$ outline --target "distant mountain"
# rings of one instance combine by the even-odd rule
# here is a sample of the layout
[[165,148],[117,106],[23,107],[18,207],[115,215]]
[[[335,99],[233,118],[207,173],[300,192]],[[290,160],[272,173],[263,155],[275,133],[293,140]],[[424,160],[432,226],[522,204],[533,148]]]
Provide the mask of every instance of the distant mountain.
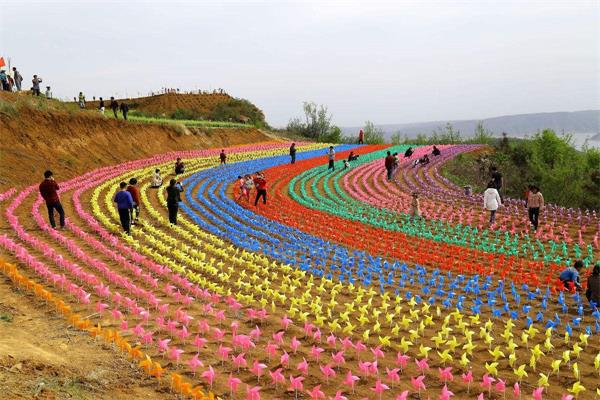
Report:
[[[600,140],[600,110],[584,110],[586,111],[540,113],[511,115],[480,119],[466,120],[433,121],[429,122],[378,125],[376,126],[384,131],[387,139],[393,134],[397,132],[404,136],[413,137],[420,133],[429,134],[438,129],[443,129],[446,123],[450,123],[454,130],[458,130],[464,138],[472,136],[478,123],[482,122],[484,127],[498,136],[505,132],[510,136],[522,137],[544,129],[551,129],[560,134],[562,132],[575,134],[578,140],[584,137],[587,139],[593,136],[595,140]],[[346,135],[356,135],[360,127],[342,128],[342,132]]]

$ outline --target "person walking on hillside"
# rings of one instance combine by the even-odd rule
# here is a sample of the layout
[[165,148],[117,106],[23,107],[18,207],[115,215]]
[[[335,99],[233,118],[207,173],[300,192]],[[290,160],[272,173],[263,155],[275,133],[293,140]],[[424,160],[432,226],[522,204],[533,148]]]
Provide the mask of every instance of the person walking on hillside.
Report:
[[387,151],[387,155],[384,160],[384,164],[387,174],[387,180],[390,181],[392,180],[392,176],[394,164],[394,158],[390,151]]
[[410,212],[411,217],[416,218],[420,218],[421,216],[420,202],[419,195],[416,191],[412,195],[411,205]]
[[113,112],[115,119],[118,119],[117,110],[118,112],[119,106],[119,105],[117,101],[111,95],[109,107],[110,105],[110,107]]
[[65,213],[60,201],[58,194],[59,186],[54,179],[52,171],[48,170],[44,172],[44,181],[39,186],[39,191],[43,199],[45,200],[48,212],[49,222],[53,229],[56,229],[56,225],[54,215],[54,209],[58,212],[60,219],[60,227],[64,229],[65,223]]
[[219,155],[221,165],[225,165],[226,163],[226,159],[227,157],[225,153],[224,149],[222,149]]
[[577,290],[581,290],[580,277],[580,271],[584,265],[581,260],[576,260],[572,267],[568,267],[560,273],[559,278],[564,285],[565,289],[569,289],[574,288]]
[[127,104],[123,101],[122,100],[119,107],[122,114],[124,120],[127,120],[127,114],[129,110],[129,108]]
[[119,186],[119,190],[114,197],[114,201],[117,205],[118,212],[121,224],[125,233],[129,236],[131,233],[130,229],[131,227],[131,211],[134,206],[133,199],[131,193],[126,190],[127,186],[127,182],[121,182]]
[[163,182],[163,180],[160,174],[160,170],[158,169],[156,169],[152,176],[151,184],[151,188],[159,188],[162,186]]
[[486,210],[490,211],[489,223],[491,227],[494,224],[495,220],[495,214],[499,207],[502,203],[501,199],[493,181],[490,181],[487,186],[487,188],[484,192],[484,203],[483,205]]
[[363,129],[360,129],[358,137],[358,144],[364,144],[364,133]]
[[178,157],[176,161],[174,169],[175,169],[175,174],[178,175],[183,174],[185,169],[184,162]]
[[38,96],[40,96],[40,83],[42,82],[42,78],[37,76],[38,75],[33,75],[32,83],[32,87],[33,95]]
[[19,71],[18,71],[16,67],[13,67],[13,77],[17,91],[21,91],[21,89],[23,78]]
[[100,114],[104,115],[105,110],[105,106],[104,101],[102,97],[99,97],[99,105],[98,109],[100,113]]
[[169,185],[166,190],[167,190],[167,205],[169,217],[169,222],[174,225],[177,225],[177,217],[179,205],[181,201],[180,193],[184,191],[182,185],[174,179],[171,179]]
[[334,146],[330,146],[328,152],[326,153],[328,157],[328,169],[332,169],[335,170],[335,164],[334,166],[335,156],[335,151],[333,147]]
[[[137,179],[132,177],[129,181],[129,186],[127,186],[127,191],[131,194],[133,201],[133,206],[130,213],[131,225],[135,225],[139,222],[140,208],[140,195],[139,191],[137,187]],[[134,216],[134,210],[135,212],[135,219]]]
[[295,143],[292,143],[290,147],[289,152],[291,159],[291,164],[295,164],[296,156],[296,148]]
[[80,109],[85,109],[86,105],[86,101],[83,92],[79,92],[78,99]]
[[257,172],[253,181],[256,188],[257,192],[254,204],[256,207],[261,196],[263,199],[263,204],[265,204],[266,206],[267,200],[267,184],[266,180],[264,176],[261,172]]
[[544,200],[543,196],[538,187],[534,185],[530,185],[530,190],[529,195],[527,200],[528,212],[529,219],[535,231],[538,229],[540,209],[541,211],[544,207]]
[[586,297],[590,303],[594,304],[596,308],[600,308],[600,262],[593,267],[592,274],[588,277],[587,284]]

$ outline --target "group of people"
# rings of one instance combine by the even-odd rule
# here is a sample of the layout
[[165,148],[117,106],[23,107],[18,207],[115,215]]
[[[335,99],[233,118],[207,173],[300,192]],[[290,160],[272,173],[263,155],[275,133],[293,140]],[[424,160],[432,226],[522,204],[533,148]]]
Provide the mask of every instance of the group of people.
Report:
[[238,191],[237,201],[239,201],[244,197],[249,204],[250,201],[250,197],[252,189],[256,188],[256,194],[254,202],[254,205],[257,206],[260,199],[263,198],[263,204],[267,204],[267,182],[264,173],[259,171],[254,174],[254,178],[252,175],[238,176],[238,185],[239,193]]
[[[115,119],[118,119],[118,111],[120,111],[124,120],[127,120],[127,115],[129,111],[129,107],[127,103],[122,100],[120,104],[115,98],[111,96],[110,99],[109,107],[112,111]],[[80,109],[86,109],[87,104],[85,96],[83,92],[79,92],[78,97],[73,99],[78,103]],[[105,102],[103,97],[99,97],[98,110],[103,116],[105,112]],[[95,96],[94,99],[95,102]]]
[[[17,92],[21,91],[22,87],[23,77],[16,67],[12,67],[12,75],[6,72],[6,70],[0,70],[0,91]],[[40,96],[41,94],[40,84],[42,83],[42,78],[35,74],[34,73],[32,81],[31,93],[36,96]],[[50,86],[46,86],[46,90],[45,94],[47,98],[52,98],[52,94],[50,88]]]

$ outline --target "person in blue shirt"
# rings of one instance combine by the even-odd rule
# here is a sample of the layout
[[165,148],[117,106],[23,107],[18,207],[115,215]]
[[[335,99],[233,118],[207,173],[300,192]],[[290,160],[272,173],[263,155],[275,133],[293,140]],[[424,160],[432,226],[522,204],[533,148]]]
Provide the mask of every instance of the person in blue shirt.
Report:
[[579,271],[583,268],[584,264],[581,260],[577,260],[572,267],[569,267],[562,271],[559,277],[566,289],[570,289],[572,286],[579,290],[581,289],[581,286],[579,276]]
[[127,182],[120,182],[120,189],[115,196],[114,200],[117,204],[117,206],[121,224],[126,234],[130,235],[131,220],[130,215],[131,211],[134,206],[133,199],[130,193],[126,190],[127,186]]

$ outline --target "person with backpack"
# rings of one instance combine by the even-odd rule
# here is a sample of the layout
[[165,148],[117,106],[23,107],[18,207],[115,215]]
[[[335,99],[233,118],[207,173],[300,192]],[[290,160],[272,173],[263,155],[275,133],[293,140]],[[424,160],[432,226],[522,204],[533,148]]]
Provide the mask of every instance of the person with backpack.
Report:
[[387,150],[387,155],[384,160],[384,164],[387,174],[387,180],[390,181],[392,180],[392,176],[394,165],[394,157],[389,150],[388,152]]
[[483,195],[484,199],[484,209],[490,211],[489,223],[491,227],[495,221],[495,216],[496,212],[502,203],[498,192],[493,181],[490,181],[487,186],[487,189],[485,190]]
[[544,200],[543,196],[538,187],[534,185],[530,185],[530,189],[527,201],[528,213],[529,219],[535,231],[538,229],[540,209],[541,211],[544,207]]
[[19,71],[18,71],[16,67],[13,67],[13,77],[17,91],[21,91],[21,89],[23,78]]
[[174,179],[171,179],[169,185],[166,190],[167,190],[167,205],[169,218],[169,222],[174,225],[177,225],[177,217],[179,205],[181,201],[180,193],[184,191],[182,185]]
[[295,143],[292,143],[290,147],[289,152],[291,159],[291,164],[295,164],[296,156],[296,150]]
[[118,119],[117,110],[118,112],[119,106],[119,105],[117,101],[111,95],[109,107],[110,105],[110,107],[113,112],[115,119]]
[[[138,188],[136,187],[137,183],[137,179],[132,177],[129,181],[129,185],[126,190],[131,194],[133,201],[133,206],[130,212],[131,225],[135,225],[139,222],[140,208],[140,194]],[[135,219],[134,216],[134,210],[135,212]]]
[[54,179],[52,171],[48,170],[44,172],[44,181],[39,186],[39,191],[43,199],[45,200],[48,212],[49,220],[50,224],[53,229],[56,229],[56,224],[54,216],[54,210],[58,212],[60,219],[60,227],[65,228],[65,213],[60,201],[58,194],[59,186]]
[[129,110],[129,106],[123,101],[122,100],[119,107],[122,114],[124,120],[127,120],[127,114]]
[[118,212],[121,224],[125,233],[129,236],[131,234],[130,230],[131,226],[131,210],[133,209],[134,205],[133,199],[130,192],[126,190],[127,186],[127,182],[121,182],[119,186],[119,190],[114,197],[114,201],[117,205]]

